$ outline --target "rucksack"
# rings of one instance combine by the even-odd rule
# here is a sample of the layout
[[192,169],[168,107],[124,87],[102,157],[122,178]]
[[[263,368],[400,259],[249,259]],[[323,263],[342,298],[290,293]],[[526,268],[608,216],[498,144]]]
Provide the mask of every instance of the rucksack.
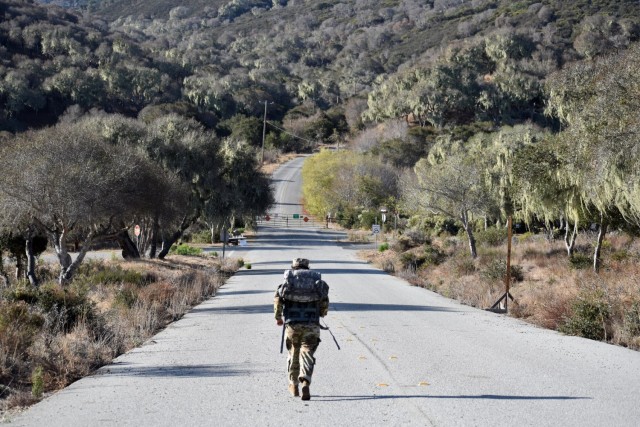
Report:
[[284,282],[280,288],[280,296],[286,300],[298,302],[313,302],[318,301],[328,297],[329,288],[326,282],[321,279],[321,275],[318,271],[301,269],[299,270],[286,270],[284,274]]

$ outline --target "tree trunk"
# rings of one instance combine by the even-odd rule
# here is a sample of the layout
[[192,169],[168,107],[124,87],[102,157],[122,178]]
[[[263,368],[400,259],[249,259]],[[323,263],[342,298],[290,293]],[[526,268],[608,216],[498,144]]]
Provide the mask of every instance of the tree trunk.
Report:
[[180,229],[173,233],[169,238],[170,239],[163,240],[163,247],[159,254],[158,255],[158,259],[164,259],[168,253],[173,244],[181,237],[184,231],[181,227]]
[[572,256],[575,249],[575,244],[578,232],[578,222],[575,223],[570,237],[569,235],[569,222],[567,221],[565,229],[565,235],[564,240],[567,251],[568,258]]
[[553,233],[554,229],[553,224],[551,221],[544,221],[545,238],[547,242],[551,242],[553,239]]
[[27,261],[26,276],[32,286],[38,286],[39,282],[36,276],[35,267],[36,262],[33,247],[33,230],[30,228],[27,232],[25,240],[25,252]]
[[64,279],[64,275],[66,270],[68,269],[72,262],[71,256],[68,254],[66,246],[66,234],[65,230],[61,231],[55,231],[50,232],[51,241],[53,242],[54,248],[56,252],[61,269],[59,276],[58,281],[61,285],[66,283]]
[[[82,243],[82,248],[79,252],[78,255],[74,261],[69,263],[67,267],[62,269],[60,273],[59,280],[59,284],[63,286],[69,283],[89,250],[91,245],[94,241],[94,233],[90,232]],[[72,258],[67,254],[69,262]]]
[[160,229],[157,216],[155,216],[153,222],[153,226],[150,241],[150,245],[149,258],[153,260],[156,256],[157,250],[157,241],[159,234]]
[[3,253],[3,251],[0,247],[0,289],[7,287],[9,284],[9,280],[8,276],[4,270]]
[[122,250],[122,257],[125,259],[140,259],[140,254],[136,245],[131,239],[127,231],[123,230],[117,234],[116,238]]
[[211,238],[211,244],[215,244],[219,238],[220,234],[220,225],[217,223],[211,223],[209,226]]
[[604,218],[604,213],[601,213],[601,218],[600,229],[598,234],[597,243],[594,252],[593,267],[595,273],[599,273],[601,266],[601,251],[603,242],[608,228],[608,224]]
[[186,229],[194,223],[199,218],[199,214],[194,214],[193,216],[184,218],[181,224],[176,232],[174,232],[168,240],[163,240],[163,247],[161,251],[158,255],[158,259],[164,259],[168,253],[173,244],[181,237]]
[[461,213],[461,217],[466,233],[467,233],[470,251],[472,258],[477,258],[477,254],[475,238],[473,234],[473,231],[466,212]]
[[24,262],[23,258],[21,254],[19,254],[15,256],[16,262],[15,276],[16,280],[21,280],[25,278],[26,277],[25,272]]

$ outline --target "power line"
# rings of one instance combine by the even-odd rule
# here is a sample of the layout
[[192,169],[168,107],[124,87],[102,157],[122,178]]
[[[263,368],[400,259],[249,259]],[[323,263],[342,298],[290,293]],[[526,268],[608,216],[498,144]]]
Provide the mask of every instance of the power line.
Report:
[[316,141],[312,141],[302,137],[296,135],[291,133],[284,129],[276,125],[269,121],[266,122],[266,123],[275,128],[285,133],[286,134],[298,139],[314,144],[316,143]]

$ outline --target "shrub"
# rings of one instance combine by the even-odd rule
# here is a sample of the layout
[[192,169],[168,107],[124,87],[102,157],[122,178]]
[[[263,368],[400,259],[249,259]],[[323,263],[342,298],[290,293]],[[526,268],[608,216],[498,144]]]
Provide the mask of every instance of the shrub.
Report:
[[611,253],[611,259],[614,261],[621,262],[626,260],[630,258],[630,254],[627,250],[621,249],[622,250],[618,250]]
[[409,239],[409,243],[411,247],[416,247],[425,244],[430,243],[428,237],[425,232],[419,229],[414,228],[405,231],[404,236]]
[[[502,260],[494,260],[489,263],[481,273],[481,277],[487,281],[505,280],[506,272],[506,261]],[[524,274],[521,266],[513,264],[515,265],[511,265],[511,278],[513,281],[520,282],[524,280]]]
[[534,235],[534,233],[528,231],[524,233],[516,236],[519,243],[523,243],[528,240],[532,239]]
[[398,252],[404,252],[412,248],[412,241],[406,236],[400,236],[396,241],[393,246],[393,249]]
[[124,284],[116,293],[114,299],[114,305],[128,308],[132,308],[138,299],[138,292],[137,288],[133,285],[129,284]]
[[140,290],[137,295],[137,300],[142,302],[151,306],[155,304],[166,306],[171,299],[176,294],[177,290],[176,286],[163,281],[151,284],[141,289]]
[[44,324],[44,318],[39,314],[34,312],[30,309],[28,304],[23,301],[0,301],[0,347],[14,350],[19,353],[23,352],[31,343],[35,335],[40,331]]
[[155,277],[149,274],[144,275],[137,271],[127,269],[123,269],[119,266],[111,267],[111,266],[87,276],[86,279],[92,283],[99,283],[107,285],[112,284],[128,283],[139,286],[143,286],[151,282],[155,281]]
[[475,273],[476,269],[473,259],[469,257],[457,257],[453,262],[453,266],[455,273],[459,276],[471,275],[471,274]]
[[433,228],[434,232],[438,235],[447,234],[453,236],[457,235],[461,228],[462,229],[461,225],[458,221],[448,218],[444,218],[440,217],[435,223]]
[[403,269],[407,269],[413,271],[417,270],[425,261],[426,257],[422,254],[418,254],[415,252],[405,252],[400,255],[400,259]]
[[586,338],[596,340],[601,340],[606,339],[606,325],[611,315],[611,308],[605,297],[604,293],[600,290],[583,292],[572,305],[571,314],[559,328],[560,331],[567,334],[580,336]]
[[28,304],[34,304],[37,302],[39,293],[37,288],[23,283],[11,288],[10,288],[5,291],[5,298],[9,301],[23,301]]
[[485,230],[480,231],[476,233],[476,239],[479,244],[484,244],[488,246],[499,246],[505,243],[507,239],[508,235],[508,231],[503,228],[496,228],[492,227]]
[[191,234],[189,240],[193,243],[210,244],[212,243],[211,238],[211,232],[207,230],[201,230],[203,231],[196,232]]
[[31,391],[34,398],[41,398],[43,394],[44,390],[44,372],[42,366],[37,366],[34,370],[31,377],[32,385]]
[[395,273],[395,266],[393,260],[393,259],[386,258],[381,261],[381,266],[383,270],[384,271],[388,273]]
[[632,304],[630,309],[624,313],[623,326],[624,332],[629,338],[636,337],[640,337],[640,302],[637,301]]
[[569,259],[569,263],[570,267],[577,270],[582,269],[587,269],[592,267],[592,260],[590,256],[580,253],[574,253]]
[[250,263],[247,263],[244,265],[246,269],[251,269],[252,267]]
[[379,252],[383,252],[389,249],[389,244],[386,242],[379,245],[379,249],[378,247]]
[[170,252],[177,255],[192,256],[198,256],[202,254],[202,249],[193,247],[183,243],[177,246],[173,245],[170,251]]
[[70,331],[81,319],[91,322],[96,318],[94,304],[87,297],[86,293],[72,287],[65,288],[57,284],[47,284],[40,287],[37,304],[45,312],[51,315],[55,320],[57,324],[52,326],[61,328],[64,331]]
[[445,259],[446,255],[436,247],[429,245],[425,245],[424,249],[425,259],[425,263],[429,265],[438,265],[442,263]]

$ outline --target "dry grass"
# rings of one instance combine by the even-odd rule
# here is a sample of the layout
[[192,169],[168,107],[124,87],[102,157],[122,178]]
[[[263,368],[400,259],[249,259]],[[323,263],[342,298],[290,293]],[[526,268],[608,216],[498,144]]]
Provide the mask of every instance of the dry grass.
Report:
[[71,285],[64,290],[54,283],[43,284],[38,290],[23,284],[14,284],[0,299],[0,413],[15,407],[27,406],[40,399],[31,389],[36,371],[44,392],[56,390],[92,372],[118,355],[141,344],[169,323],[183,316],[190,308],[211,296],[238,267],[238,260],[228,259],[222,262],[215,258],[203,257],[170,256],[165,260],[144,260],[136,262],[88,262]]
[[270,175],[281,165],[293,159],[301,156],[300,154],[294,153],[284,153],[286,154],[278,153],[269,155],[265,151],[265,161],[260,170],[265,174]]
[[[604,269],[597,275],[589,267],[582,269],[571,265],[563,241],[549,241],[541,235],[515,236],[512,251],[512,265],[521,270],[523,278],[521,282],[512,281],[510,291],[517,303],[510,304],[510,314],[545,328],[567,331],[569,323],[574,329],[568,333],[582,334],[580,327],[593,327],[588,318],[582,318],[591,311],[581,309],[586,304],[591,304],[604,310],[601,328],[605,341],[640,350],[640,243],[625,234],[610,234],[604,245],[603,257]],[[474,307],[489,308],[505,293],[504,279],[496,276],[496,266],[506,258],[506,245],[496,246],[482,245],[478,247],[479,256],[475,260],[470,257],[465,240],[449,237],[445,239],[435,239],[431,244],[447,255],[445,261],[438,265],[427,264],[417,269],[403,269],[400,262],[403,253],[389,250],[382,253],[373,250],[361,252],[361,257],[383,269],[404,278],[414,285],[426,288]],[[591,256],[595,235],[586,233],[578,237],[577,252],[587,258]],[[402,245],[392,245],[393,249],[407,251]],[[409,252],[422,250],[413,248]]]

